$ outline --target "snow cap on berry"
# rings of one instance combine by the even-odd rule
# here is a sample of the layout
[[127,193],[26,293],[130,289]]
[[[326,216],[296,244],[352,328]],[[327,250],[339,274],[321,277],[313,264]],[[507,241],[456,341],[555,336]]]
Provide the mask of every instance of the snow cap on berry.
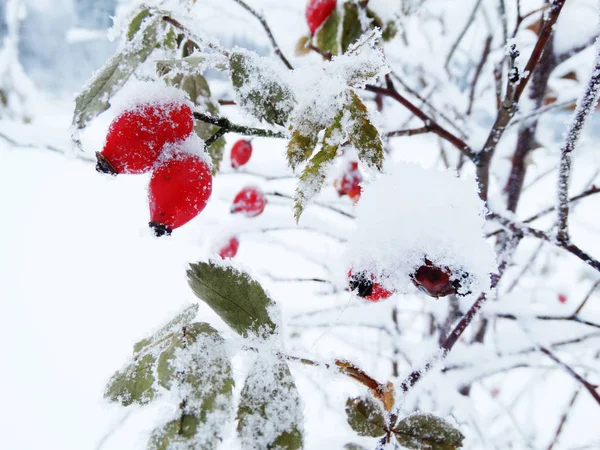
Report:
[[117,116],[126,111],[131,111],[144,106],[172,104],[186,105],[193,110],[194,106],[187,96],[185,92],[172,86],[167,86],[164,82],[158,81],[149,82],[133,80],[127,83],[118,95],[111,99],[111,109]]
[[450,268],[452,281],[457,280],[459,294],[488,292],[490,287],[490,274],[496,271],[495,253],[484,237],[483,229],[485,212],[483,202],[478,198],[476,182],[461,180],[449,171],[427,170],[417,165],[403,163],[394,167],[391,173],[381,177],[365,188],[357,208],[356,231],[349,241],[346,265],[356,271],[366,271],[374,275],[386,289],[403,292],[413,289],[412,277],[416,270],[429,262],[435,266]]

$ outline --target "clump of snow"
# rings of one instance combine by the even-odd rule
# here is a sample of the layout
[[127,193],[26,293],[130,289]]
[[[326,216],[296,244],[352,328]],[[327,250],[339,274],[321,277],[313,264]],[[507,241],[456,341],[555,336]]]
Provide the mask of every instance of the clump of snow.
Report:
[[188,106],[193,110],[194,105],[189,99],[184,91],[171,86],[167,86],[163,81],[155,81],[149,82],[143,81],[135,82],[131,80],[123,88],[119,94],[111,99],[111,109],[117,116],[126,111],[131,111],[148,106],[157,105],[175,104],[179,105],[184,104]]
[[181,157],[187,154],[197,156],[210,167],[212,167],[212,161],[209,154],[205,151],[205,144],[203,140],[199,138],[196,133],[192,132],[187,138],[183,140],[165,144],[158,159],[155,164],[160,165],[171,159]]
[[428,260],[435,265],[448,267],[452,273],[451,280],[460,278],[460,294],[471,292],[476,295],[490,290],[490,274],[496,270],[494,249],[484,240],[484,206],[477,194],[476,183],[459,179],[450,171],[427,170],[413,164],[399,164],[390,172],[364,188],[357,208],[356,231],[349,241],[347,253],[347,267],[355,271],[365,270],[373,274],[385,288],[402,293],[412,289],[411,274]]

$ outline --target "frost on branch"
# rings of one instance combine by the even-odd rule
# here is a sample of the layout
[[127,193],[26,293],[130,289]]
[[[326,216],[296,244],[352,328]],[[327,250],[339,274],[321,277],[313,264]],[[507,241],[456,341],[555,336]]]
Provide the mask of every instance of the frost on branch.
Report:
[[400,164],[387,174],[364,189],[357,211],[357,231],[349,241],[348,266],[356,271],[365,270],[373,274],[387,290],[406,292],[412,283],[411,275],[428,261],[439,267],[448,267],[451,272],[451,281],[457,281],[459,294],[488,292],[490,285],[490,274],[496,270],[494,251],[484,239],[483,231],[484,219],[484,206],[478,196],[475,183],[458,179],[452,173],[424,169],[414,164]]
[[242,392],[237,416],[238,420],[238,433],[243,450],[281,449],[292,450],[303,448],[302,406],[299,395],[292,376],[286,362],[268,355],[259,355],[248,373]]

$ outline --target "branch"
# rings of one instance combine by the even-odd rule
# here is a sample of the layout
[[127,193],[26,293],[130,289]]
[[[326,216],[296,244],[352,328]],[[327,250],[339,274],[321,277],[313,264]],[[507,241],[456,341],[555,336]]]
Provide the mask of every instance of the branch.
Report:
[[570,413],[581,391],[579,388],[576,388],[567,407],[563,413],[560,421],[554,436],[554,438],[547,448],[547,450],[552,450],[555,444],[557,443],[565,424]]
[[193,115],[195,119],[214,125],[219,126],[226,131],[222,134],[230,132],[261,137],[269,137],[286,139],[287,137],[285,133],[239,125],[232,122],[226,118],[219,118],[211,116],[198,112],[194,112]]
[[574,371],[571,367],[556,357],[551,351],[544,347],[540,347],[540,351],[545,354],[551,359],[564,368],[574,378],[583,385],[584,388],[589,392],[600,406],[600,395],[597,391],[598,386],[593,385]]
[[410,129],[399,130],[383,133],[382,138],[387,139],[393,137],[398,137],[411,136],[420,134],[424,134],[432,131],[430,127],[426,125],[422,127]]
[[578,143],[581,135],[581,132],[586,122],[592,114],[598,101],[600,93],[600,52],[598,52],[595,63],[595,66],[583,96],[579,101],[570,126],[564,143],[561,149],[561,154],[558,183],[558,220],[557,239],[566,243],[569,239],[568,225],[569,207],[568,189],[570,180],[571,168],[571,154]]
[[402,95],[396,90],[390,77],[386,75],[387,87],[383,88],[378,86],[370,85],[365,86],[365,90],[387,96],[395,100],[406,108],[412,113],[425,123],[430,130],[441,138],[446,140],[469,158],[474,161],[475,155],[473,151],[467,143],[441,126],[432,118],[425,113]]
[[486,62],[491,50],[491,44],[493,39],[493,35],[489,35],[486,40],[484,47],[483,53],[481,57],[475,72],[471,86],[469,97],[469,101],[467,110],[466,115],[471,115],[472,107],[474,102],[475,94],[477,83],[483,68]]
[[474,19],[478,9],[481,6],[482,0],[477,0],[464,26],[456,40],[451,47],[450,51],[447,56],[444,64],[444,68],[448,73],[448,67],[454,53],[470,27],[474,23]]
[[293,70],[292,66],[282,52],[272,33],[270,28],[263,15],[258,12],[252,8],[246,3],[242,0],[233,0],[237,3],[251,14],[257,19],[258,19],[267,34],[272,46],[275,53],[289,70]]

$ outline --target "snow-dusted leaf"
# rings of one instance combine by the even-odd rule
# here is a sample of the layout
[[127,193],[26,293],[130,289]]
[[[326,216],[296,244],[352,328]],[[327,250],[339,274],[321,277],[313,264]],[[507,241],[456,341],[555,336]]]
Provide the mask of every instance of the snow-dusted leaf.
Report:
[[[191,100],[198,108],[212,116],[218,116],[219,110],[218,103],[212,98],[210,88],[205,77],[199,74],[191,75],[185,75],[179,74],[172,77],[168,78],[168,82],[186,92]],[[223,136],[213,143],[207,149],[212,161],[213,173],[218,172],[220,164],[223,158],[226,142]],[[218,131],[220,127],[197,120],[193,130],[204,142]]]
[[179,450],[194,450],[202,448],[211,449],[215,446],[203,447],[198,447],[193,439],[196,434],[199,424],[199,420],[197,416],[190,414],[183,414],[178,418],[169,422],[153,431],[148,442],[148,450],[169,450],[175,448]]
[[307,160],[311,155],[317,143],[317,133],[304,135],[300,130],[297,129],[292,132],[291,138],[287,146],[287,156],[288,162],[291,168],[294,169],[301,163]]
[[339,147],[342,143],[344,134],[342,128],[342,123],[343,111],[340,111],[330,126],[326,128],[323,139],[321,150],[315,154],[305,167],[300,177],[296,191],[294,202],[294,218],[298,221],[308,202],[316,195],[320,192],[326,179],[329,163],[335,159]]
[[259,356],[251,368],[245,382],[242,392],[237,416],[238,422],[237,430],[243,450],[277,449],[284,450],[294,450],[302,448],[303,444],[302,425],[302,408],[299,395],[292,376],[286,362],[277,359],[273,360]]
[[361,21],[359,15],[359,8],[358,4],[351,2],[347,2],[343,4],[344,12],[341,37],[341,50],[344,54],[352,44],[359,39],[363,32]]
[[393,431],[400,444],[407,448],[417,450],[455,450],[461,447],[464,437],[459,431],[446,421],[431,414],[414,414],[404,419],[395,427]]
[[139,65],[145,61],[156,46],[160,17],[153,16],[143,21],[140,31],[136,33],[132,40],[128,41],[122,49],[112,57],[106,63],[89,81],[76,98],[72,125],[82,130],[87,123],[109,107],[111,97],[123,86]]
[[294,106],[295,100],[290,86],[286,83],[281,75],[274,67],[271,60],[242,49],[234,49],[229,56],[232,83],[235,89],[238,104],[250,114],[271,124],[285,125]]
[[323,24],[317,31],[315,36],[316,40],[316,46],[323,51],[335,55],[339,53],[338,33],[338,29],[340,21],[340,14],[336,8],[329,16]]
[[365,105],[355,92],[349,90],[349,102],[347,106],[348,117],[345,120],[346,131],[350,142],[358,152],[359,159],[368,165],[381,170],[383,164],[384,158],[383,146],[380,135],[377,129],[370,120],[367,109]]
[[144,404],[152,400],[156,396],[155,375],[155,368],[160,352],[169,346],[176,332],[193,320],[199,306],[194,304],[188,307],[150,337],[142,340],[134,345],[134,355],[125,367],[114,374],[109,381],[106,387],[104,396],[114,402],[120,402],[124,407],[133,403]]
[[134,38],[136,34],[140,29],[142,24],[145,19],[151,16],[150,9],[144,8],[132,19],[129,25],[126,37],[130,42]]
[[362,436],[378,437],[382,436],[386,433],[387,425],[383,407],[371,397],[358,397],[354,398],[349,398],[346,403],[346,409],[347,420],[352,429],[358,434]]
[[212,263],[200,262],[196,264],[190,264],[190,268],[187,272],[189,284],[196,295],[213,309],[232,329],[242,335],[246,335],[250,332],[260,335],[266,335],[275,332],[276,326],[269,315],[268,308],[274,304],[259,283],[251,278],[245,273],[236,270],[231,267],[223,266]]

